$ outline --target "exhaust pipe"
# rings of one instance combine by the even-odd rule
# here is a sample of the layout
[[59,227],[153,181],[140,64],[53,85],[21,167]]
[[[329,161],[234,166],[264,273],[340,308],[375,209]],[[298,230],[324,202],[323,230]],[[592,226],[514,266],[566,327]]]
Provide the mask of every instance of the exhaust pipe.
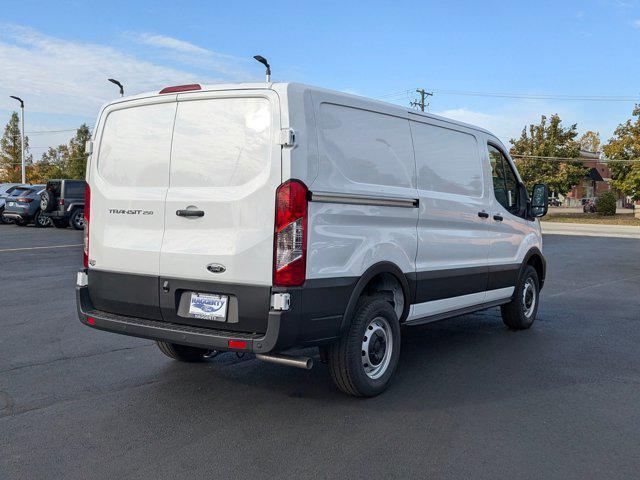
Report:
[[284,355],[276,354],[255,354],[255,357],[259,360],[272,363],[300,368],[310,370],[313,366],[313,359],[309,357],[296,357]]

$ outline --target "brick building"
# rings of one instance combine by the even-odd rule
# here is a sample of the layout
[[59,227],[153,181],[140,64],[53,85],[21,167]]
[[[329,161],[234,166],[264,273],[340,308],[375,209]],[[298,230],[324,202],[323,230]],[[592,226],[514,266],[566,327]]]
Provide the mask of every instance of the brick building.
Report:
[[591,198],[596,197],[602,192],[610,189],[611,172],[606,162],[599,161],[599,153],[585,150],[581,150],[579,159],[584,166],[590,170],[580,184],[573,187],[571,191],[567,194],[567,198],[569,205],[577,205],[583,197]]

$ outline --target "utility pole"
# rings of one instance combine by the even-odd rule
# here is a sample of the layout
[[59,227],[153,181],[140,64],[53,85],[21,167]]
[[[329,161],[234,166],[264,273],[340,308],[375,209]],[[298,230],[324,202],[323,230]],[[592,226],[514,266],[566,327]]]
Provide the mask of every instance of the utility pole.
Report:
[[20,102],[21,114],[21,183],[24,184],[26,183],[26,172],[25,159],[24,152],[25,154],[24,135],[24,101],[20,98],[16,96],[10,96],[10,97]]
[[433,92],[427,92],[422,88],[418,88],[420,89],[416,89],[416,92],[420,94],[420,101],[416,100],[410,102],[410,106],[415,107],[419,107],[422,112],[426,111],[425,110],[425,106],[429,107],[428,106],[428,103],[425,102],[427,96],[433,96]]

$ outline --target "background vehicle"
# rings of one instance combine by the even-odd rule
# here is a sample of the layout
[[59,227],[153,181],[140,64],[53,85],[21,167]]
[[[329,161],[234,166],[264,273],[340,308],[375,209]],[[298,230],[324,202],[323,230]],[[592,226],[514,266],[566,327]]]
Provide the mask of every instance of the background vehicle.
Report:
[[13,190],[6,199],[4,215],[13,220],[16,225],[21,226],[25,226],[32,222],[39,228],[50,226],[50,220],[42,214],[40,207],[40,196],[44,189],[44,185],[33,185],[29,186],[20,186]]
[[261,360],[309,368],[313,359],[283,355],[290,348],[318,346],[338,388],[354,396],[373,396],[385,390],[394,374],[400,353],[400,326],[420,324],[500,305],[504,322],[511,329],[528,329],[534,322],[545,275],[540,228],[536,218],[547,213],[549,192],[545,185],[535,185],[530,200],[505,147],[488,131],[448,119],[342,93],[302,85],[300,84],[182,85],[112,103],[101,112],[89,150],[84,267],[78,277],[77,300],[80,321],[95,328],[158,340],[159,349],[172,359],[202,361],[211,350],[253,352]]
[[12,220],[4,216],[5,201],[7,196],[14,190],[19,186],[23,184],[15,183],[5,183],[0,185],[0,224],[7,223],[12,223]]
[[84,215],[85,193],[86,182],[82,180],[59,179],[47,181],[45,190],[42,194],[40,203],[40,207],[45,216],[51,219],[52,224],[58,228],[65,228],[70,225],[77,230],[83,229],[84,225]]

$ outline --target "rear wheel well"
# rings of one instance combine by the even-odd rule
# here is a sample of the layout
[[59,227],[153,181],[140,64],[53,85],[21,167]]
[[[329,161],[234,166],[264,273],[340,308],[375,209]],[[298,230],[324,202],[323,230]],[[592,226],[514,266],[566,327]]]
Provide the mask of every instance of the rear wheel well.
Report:
[[401,283],[394,274],[387,272],[383,272],[377,274],[367,282],[359,297],[366,296],[378,296],[389,302],[400,320],[405,309],[406,301],[405,294]]

